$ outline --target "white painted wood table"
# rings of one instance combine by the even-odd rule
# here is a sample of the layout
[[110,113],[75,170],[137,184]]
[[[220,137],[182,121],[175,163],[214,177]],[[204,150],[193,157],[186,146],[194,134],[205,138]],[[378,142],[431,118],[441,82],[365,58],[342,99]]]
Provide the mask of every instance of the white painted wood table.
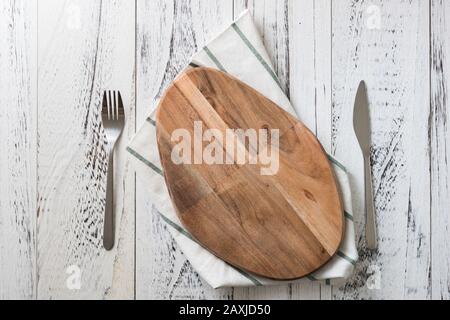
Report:
[[[450,299],[450,168],[449,95],[450,75],[450,2],[442,0],[271,0],[65,0],[1,0],[0,8],[0,299],[43,299],[79,298],[98,299],[178,299],[182,298],[219,299],[384,299],[393,298]],[[251,10],[284,87],[302,119],[318,136],[327,150],[342,160],[352,173],[352,185],[359,191],[362,186],[362,167],[351,125],[353,101],[359,79],[367,80],[373,125],[373,167],[376,207],[380,243],[378,252],[366,251],[363,234],[363,215],[356,214],[360,259],[353,277],[342,287],[331,287],[304,280],[300,284],[275,287],[212,289],[194,271],[152,208],[143,188],[137,180],[124,150],[127,142],[143,122],[150,107],[193,54],[246,8]],[[117,246],[108,253],[102,249],[103,200],[106,160],[99,111],[102,89],[121,89],[127,108],[127,126],[116,156]],[[361,212],[362,194],[355,194],[355,212]]]

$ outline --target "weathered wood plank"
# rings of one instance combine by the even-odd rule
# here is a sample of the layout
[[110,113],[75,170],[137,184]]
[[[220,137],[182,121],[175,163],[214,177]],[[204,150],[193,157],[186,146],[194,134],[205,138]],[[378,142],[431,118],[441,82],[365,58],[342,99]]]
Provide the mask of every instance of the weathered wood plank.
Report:
[[[236,18],[246,7],[250,10],[254,18],[281,82],[300,118],[319,138],[326,149],[330,148],[331,140],[331,3],[327,1],[307,0],[271,0],[259,1],[235,0],[234,10]],[[235,296],[243,298],[309,299],[331,298],[331,288],[304,280],[299,284],[274,288],[235,289]]]
[[331,2],[326,0],[291,0],[289,37],[290,77],[290,99],[300,118],[318,137],[326,151],[330,153],[331,141]]
[[7,1],[0,2],[0,139],[0,299],[30,299],[35,297],[35,262],[36,254],[35,250],[36,198],[36,123],[37,119],[36,94],[37,83],[36,78],[36,25],[37,1]]
[[[333,91],[332,150],[351,171],[354,190],[363,190],[363,172],[362,161],[352,129],[352,118],[355,93],[360,80],[366,79],[371,110],[373,146],[372,156],[375,196],[375,204],[379,236],[379,251],[371,252],[366,249],[363,235],[362,194],[354,194],[354,205],[360,255],[355,276],[342,288],[332,291],[336,299],[388,298],[429,298],[431,293],[430,274],[430,156],[428,135],[429,103],[429,7],[428,1],[361,1],[347,0],[333,6]],[[373,271],[382,278],[379,289],[369,289],[365,282]]]
[[[232,1],[171,0],[138,0],[137,5],[137,120],[138,126],[144,122],[150,111],[165,89],[179,72],[187,65],[191,56],[197,51],[213,36],[224,29],[232,21]],[[180,250],[168,231],[169,227],[162,222],[157,213],[152,211],[151,202],[139,180],[137,184],[136,213],[137,240],[136,247],[136,291],[137,299],[219,299],[232,297],[232,289],[213,290],[193,269]]]
[[[305,123],[316,135],[327,152],[331,152],[331,1],[323,0],[290,0],[289,17],[289,53],[290,99],[301,121]],[[331,298],[331,287],[312,283],[306,279],[302,285],[293,285],[292,294],[292,299],[318,299],[325,300]]]
[[431,275],[432,283],[432,299],[450,299],[450,247],[449,243],[450,233],[450,218],[449,214],[450,206],[450,169],[448,161],[450,157],[450,150],[448,146],[450,135],[448,124],[450,116],[448,110],[450,103],[449,99],[450,71],[448,64],[450,60],[450,42],[448,38],[450,31],[450,2],[441,0],[433,0],[431,8],[431,102],[430,128],[431,150],[431,180],[432,224],[431,228],[432,238],[432,271]]
[[[129,167],[125,150],[125,145],[135,130],[133,89],[135,45],[134,38],[135,24],[134,3],[126,0],[115,1],[87,0],[63,2],[56,0],[39,1],[39,42],[38,46],[39,60],[39,107],[38,188],[38,299],[82,298],[93,299],[118,298],[134,298],[134,173]],[[102,241],[107,160],[104,135],[101,125],[100,106],[103,89],[121,89],[126,112],[127,124],[117,149],[115,160],[115,180],[116,244],[111,252],[104,251]],[[81,288],[77,288],[77,272],[69,266],[79,267]]]
[[[289,93],[289,89],[290,85],[289,80],[289,15],[289,1],[285,0],[266,0],[262,1],[250,0],[234,0],[234,18],[237,18],[243,10],[248,9],[251,13],[265,45],[274,67],[275,71],[279,78],[280,82],[286,93]],[[235,288],[234,298],[239,299],[290,299],[292,295],[292,285],[283,285],[285,286],[269,287],[241,288]]]

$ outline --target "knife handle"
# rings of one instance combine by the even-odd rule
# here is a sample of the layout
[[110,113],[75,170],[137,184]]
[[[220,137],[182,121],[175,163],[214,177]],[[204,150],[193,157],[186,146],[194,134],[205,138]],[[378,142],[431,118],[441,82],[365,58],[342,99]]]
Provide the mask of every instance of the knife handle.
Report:
[[370,160],[370,156],[364,156],[365,183],[365,205],[366,221],[365,228],[366,240],[367,248],[373,250],[377,249],[378,245],[377,240],[377,232],[375,216],[374,203],[373,199],[372,176]]
[[113,248],[114,244],[114,209],[113,196],[114,192],[113,188],[114,174],[113,162],[114,152],[114,146],[110,151],[108,157],[107,179],[106,192],[105,214],[104,219],[104,227],[103,244],[105,249],[109,251]]

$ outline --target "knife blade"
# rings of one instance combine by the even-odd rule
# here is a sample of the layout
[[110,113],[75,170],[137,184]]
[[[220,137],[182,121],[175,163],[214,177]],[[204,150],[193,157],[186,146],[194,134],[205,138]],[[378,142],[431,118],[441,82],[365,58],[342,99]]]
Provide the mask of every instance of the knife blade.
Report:
[[358,88],[354,104],[353,121],[354,131],[360,146],[363,155],[364,161],[365,206],[365,216],[366,220],[365,227],[365,231],[367,248],[374,250],[378,248],[377,237],[377,232],[373,196],[372,177],[370,157],[371,147],[371,132],[369,110],[369,106],[367,94],[367,90],[365,82],[361,81]]

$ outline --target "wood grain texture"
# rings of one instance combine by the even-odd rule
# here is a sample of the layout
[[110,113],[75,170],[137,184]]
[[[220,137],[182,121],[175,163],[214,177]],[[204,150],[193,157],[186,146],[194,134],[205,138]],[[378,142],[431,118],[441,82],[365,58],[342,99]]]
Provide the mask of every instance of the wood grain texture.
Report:
[[316,135],[327,152],[331,152],[331,33],[331,2],[326,0],[292,0],[289,12],[290,20],[289,34],[290,80],[290,99],[299,117]]
[[0,299],[30,299],[35,297],[35,260],[36,256],[35,245],[36,179],[36,86],[36,35],[36,1],[7,1],[0,2],[0,159]]
[[431,275],[432,283],[432,299],[450,299],[450,246],[449,242],[450,232],[450,218],[449,214],[450,202],[450,169],[448,161],[450,157],[449,139],[450,135],[448,124],[450,116],[448,110],[450,103],[449,99],[450,71],[449,67],[450,59],[450,42],[448,38],[450,31],[450,5],[449,1],[433,0],[431,4],[431,110],[430,119],[431,167],[431,208],[432,212],[431,223],[432,271]]
[[[130,169],[126,160],[125,145],[134,132],[134,94],[133,90],[134,60],[134,3],[125,0],[115,1],[86,0],[63,2],[56,0],[39,1],[39,94],[38,205],[38,299],[79,299],[134,298],[134,173]],[[102,244],[107,159],[104,132],[101,126],[100,103],[103,89],[120,89],[124,103],[127,123],[117,149],[115,157],[115,181],[116,247],[111,251],[105,251]],[[70,281],[69,266],[77,266],[80,271],[81,288],[74,288],[67,285]]]
[[[245,9],[249,9],[262,36],[266,47],[275,67],[277,74],[299,117],[317,136],[326,150],[330,152],[331,140],[331,13],[331,2],[321,0],[267,0],[263,1],[235,0],[235,18]],[[331,299],[331,287],[306,280],[292,285],[287,285],[276,288],[261,288],[235,289],[235,296],[240,298],[269,299]]]
[[[234,19],[238,18],[242,11],[248,9],[251,14],[263,40],[264,44],[273,64],[281,85],[285,89],[285,93],[289,93],[289,57],[288,53],[289,47],[289,34],[288,9],[286,0],[234,0]],[[236,288],[233,295],[238,299],[290,299],[292,295],[292,285],[285,285],[276,287]]]
[[[255,274],[274,279],[283,280],[298,279],[313,272],[326,263],[338,250],[344,231],[344,219],[342,206],[334,175],[327,157],[317,139],[302,123],[251,87],[222,72],[207,68],[195,68],[184,73],[168,88],[160,102],[156,115],[157,140],[166,183],[176,211],[184,226],[200,243],[222,259],[239,268]],[[189,156],[180,162],[173,157],[181,143],[189,145],[183,146],[182,157]],[[189,135],[182,142],[173,140],[174,133],[182,130]],[[213,144],[203,143],[208,130],[215,130]],[[234,130],[254,131],[254,137],[240,137]],[[272,164],[264,164],[262,158],[263,154],[270,155]],[[201,133],[196,132],[195,122],[201,125]],[[205,159],[208,154],[215,159]],[[195,144],[200,144],[200,151]]]
[[[188,64],[190,57],[205,45],[207,41],[225,28],[232,20],[232,0],[221,1],[181,0],[171,1],[137,0],[137,125],[142,124],[166,88],[179,72]],[[151,199],[147,199],[145,189],[138,180],[136,195],[136,224],[137,228],[136,259],[136,299],[209,299],[230,298],[234,295],[232,289],[214,290],[196,274],[167,230],[168,226],[161,220],[158,214],[151,206]]]
[[[366,249],[363,234],[362,194],[354,193],[354,215],[356,219],[360,259],[354,276],[344,287],[333,290],[334,297],[338,299],[350,299],[375,298],[384,299],[429,298],[431,293],[430,272],[430,155],[428,137],[429,99],[429,9],[427,1],[343,1],[333,7],[333,87],[332,150],[352,173],[351,182],[354,191],[363,190],[363,164],[351,125],[354,100],[359,81],[363,79],[367,82],[371,113],[373,150],[372,155],[376,215],[379,229],[379,251],[371,252]],[[379,289],[369,289],[366,282],[370,276],[381,277]],[[379,29],[373,18],[376,11],[380,12]]]
[[[327,0],[290,0],[289,15],[289,76],[290,90],[289,94],[291,102],[296,111],[299,118],[308,128],[314,132],[327,153],[331,154],[331,93],[332,89],[331,78],[331,62],[332,58],[331,51],[331,10],[332,2]],[[292,285],[292,299],[316,299],[327,300],[331,299],[331,286],[324,284],[320,284],[309,281],[305,281],[301,284]]]

